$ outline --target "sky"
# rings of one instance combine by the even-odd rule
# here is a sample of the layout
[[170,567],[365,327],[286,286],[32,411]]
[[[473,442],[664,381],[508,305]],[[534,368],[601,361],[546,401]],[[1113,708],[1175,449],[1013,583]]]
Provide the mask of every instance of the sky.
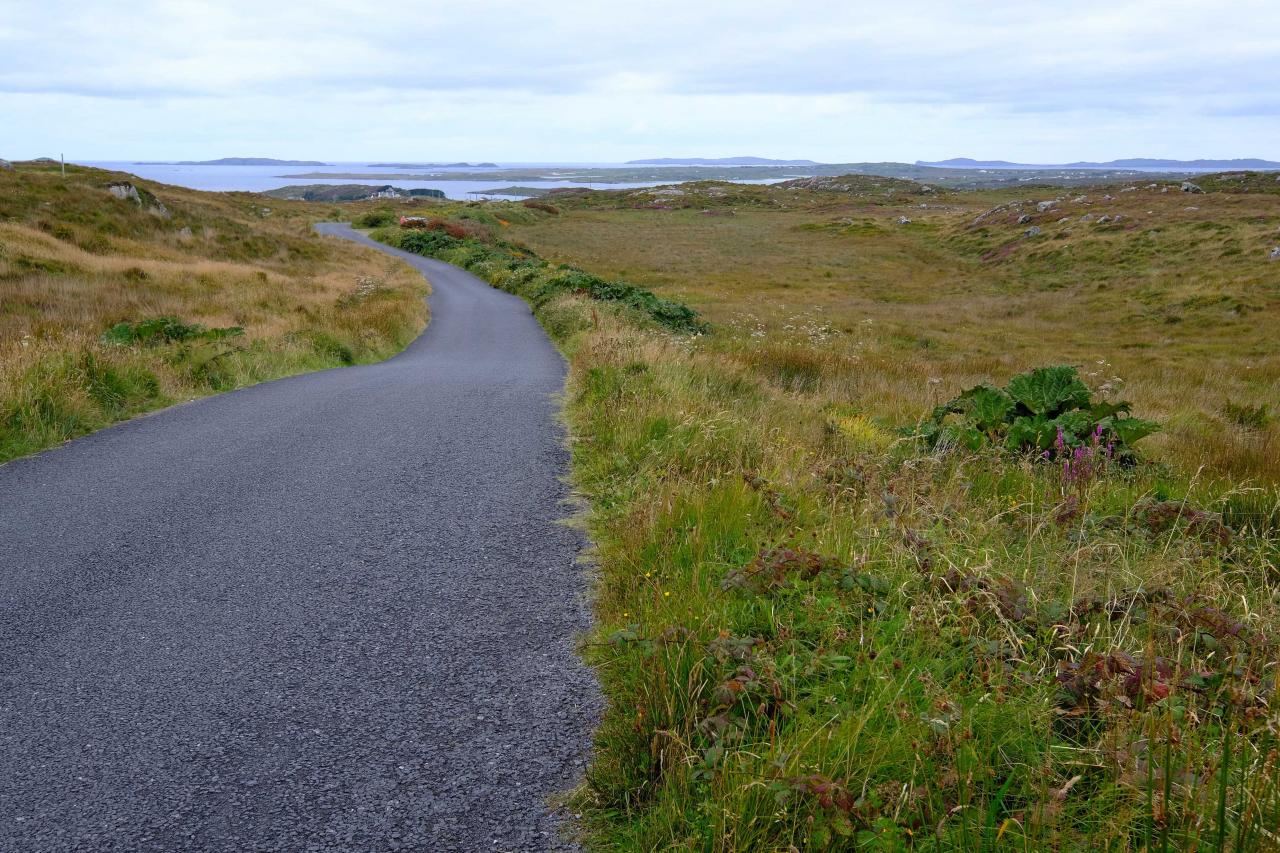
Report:
[[398,0],[386,3],[201,0],[0,0],[0,158],[66,155],[69,160],[197,159],[250,156],[337,161],[616,161],[657,156],[764,156],[837,162],[929,160],[960,156],[1044,163],[1136,157],[1280,157],[1280,3],[1275,0],[938,0],[775,2],[694,0],[617,3],[484,0]]

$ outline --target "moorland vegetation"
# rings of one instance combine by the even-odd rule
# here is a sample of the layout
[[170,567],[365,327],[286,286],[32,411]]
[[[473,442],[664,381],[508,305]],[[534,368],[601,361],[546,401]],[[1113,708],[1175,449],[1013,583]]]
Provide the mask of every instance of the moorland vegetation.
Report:
[[[596,630],[584,646],[610,698],[586,781],[574,798],[599,849],[1276,850],[1280,811],[1276,674],[1280,617],[1280,443],[1273,413],[1280,404],[1280,267],[1268,259],[1280,225],[1280,200],[1272,175],[1212,176],[1186,192],[1175,182],[955,193],[882,179],[750,187],[714,182],[634,191],[553,193],[536,202],[441,206],[414,232],[373,220],[379,239],[456,263],[528,299],[571,363],[567,407],[577,486],[588,496],[599,571]],[[621,284],[694,313],[697,322],[673,324],[642,300],[612,299]]]

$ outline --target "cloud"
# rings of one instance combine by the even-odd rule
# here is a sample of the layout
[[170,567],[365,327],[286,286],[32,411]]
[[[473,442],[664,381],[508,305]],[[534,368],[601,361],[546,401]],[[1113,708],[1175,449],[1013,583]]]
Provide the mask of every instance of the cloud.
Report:
[[[614,158],[644,147],[643,154],[771,153],[845,160],[949,156],[948,143],[982,156],[1078,159],[1127,153],[1280,155],[1273,147],[1280,121],[1275,92],[1280,74],[1280,6],[1259,0],[1239,0],[1228,7],[1213,0],[1077,0],[1073,4],[901,0],[897,2],[652,2],[641,4],[481,0],[459,5],[410,1],[375,7],[325,0],[266,3],[239,1],[0,2],[0,147],[46,148],[67,137],[94,141],[97,156],[214,156],[243,148],[240,139],[260,140],[272,155],[424,156],[539,158]],[[353,140],[386,147],[354,153]]]

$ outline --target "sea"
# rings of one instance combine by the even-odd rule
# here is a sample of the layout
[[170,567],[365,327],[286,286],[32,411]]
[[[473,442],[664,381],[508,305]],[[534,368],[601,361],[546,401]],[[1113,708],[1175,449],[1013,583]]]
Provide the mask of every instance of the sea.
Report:
[[[290,178],[286,175],[329,172],[354,175],[408,174],[416,171],[474,173],[488,170],[474,166],[414,168],[374,166],[367,163],[329,162],[324,166],[269,165],[265,166],[221,165],[181,165],[169,163],[143,163],[128,161],[78,161],[82,165],[129,173],[148,180],[205,191],[246,191],[259,192],[291,185],[322,184],[365,184],[373,186],[393,185],[405,189],[439,189],[450,199],[473,199],[496,198],[487,191],[513,185],[543,188],[572,187],[602,189],[621,189],[657,186],[671,181],[628,183],[587,183],[569,180],[512,180],[498,176],[494,181],[452,180],[435,177],[423,180],[372,178]],[[520,163],[500,163],[493,171],[523,168],[634,168],[618,163]],[[774,180],[744,180],[743,183],[770,183]]]

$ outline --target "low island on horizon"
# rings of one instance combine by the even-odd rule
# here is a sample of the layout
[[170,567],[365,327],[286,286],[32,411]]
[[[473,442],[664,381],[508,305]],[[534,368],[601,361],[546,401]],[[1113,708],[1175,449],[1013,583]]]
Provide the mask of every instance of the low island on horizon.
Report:
[[242,157],[228,157],[218,159],[198,161],[187,160],[171,161],[137,161],[133,165],[185,165],[208,166],[326,166],[333,165],[322,161],[308,160],[291,160],[268,158]]

